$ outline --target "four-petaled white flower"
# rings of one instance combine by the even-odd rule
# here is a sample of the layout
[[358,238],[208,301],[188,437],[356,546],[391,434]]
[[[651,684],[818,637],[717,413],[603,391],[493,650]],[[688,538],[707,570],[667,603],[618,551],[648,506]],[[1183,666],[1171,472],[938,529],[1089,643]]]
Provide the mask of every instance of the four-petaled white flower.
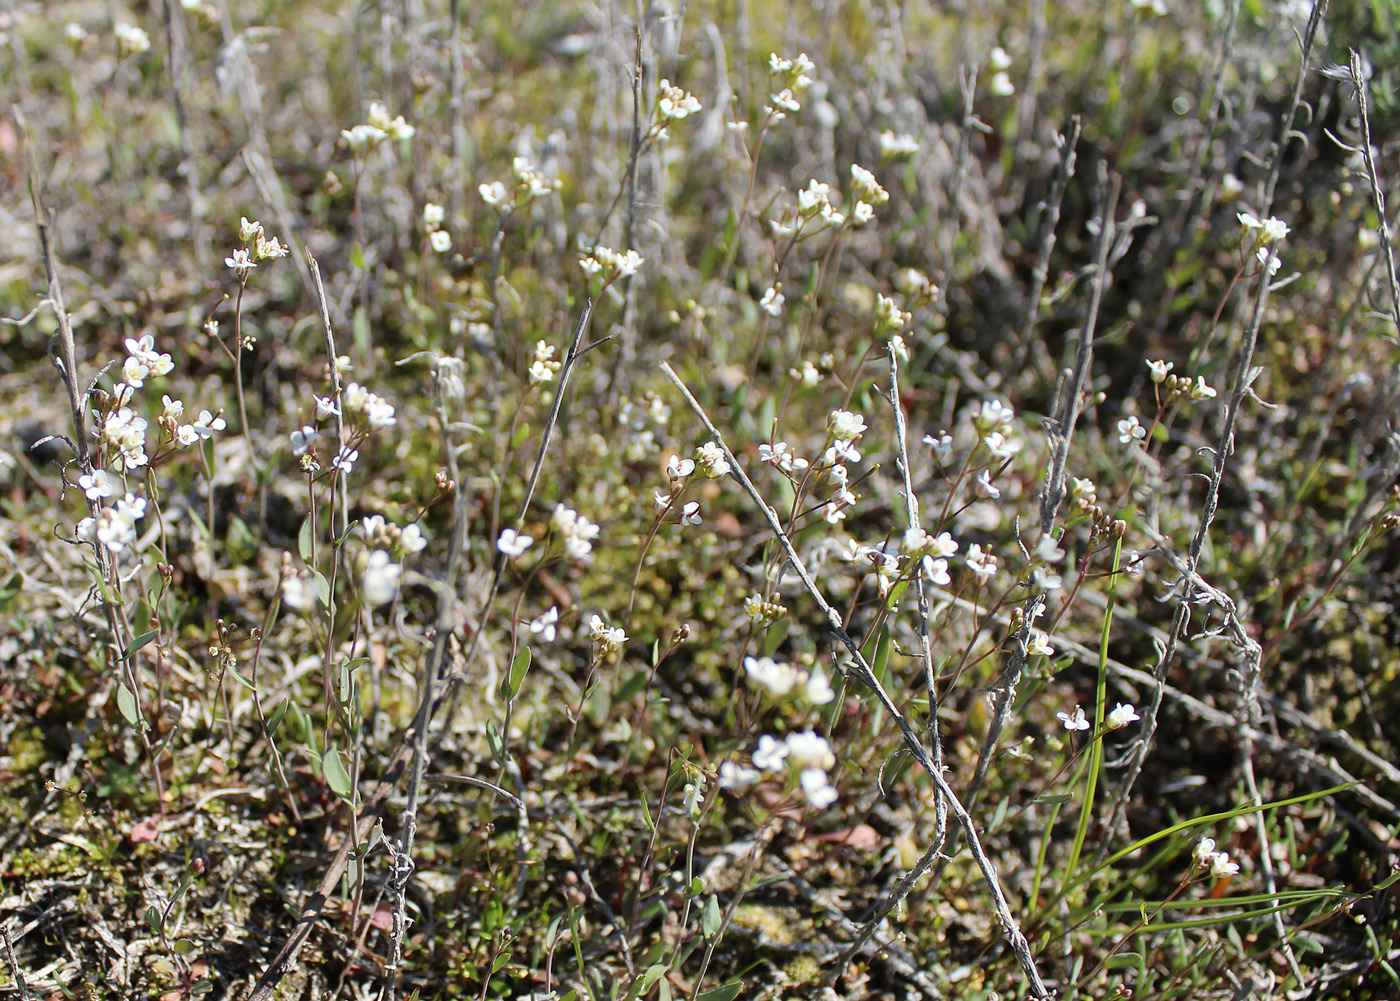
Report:
[[511,528],[506,528],[501,532],[497,542],[497,549],[509,558],[514,559],[522,555],[535,541],[529,534],[519,533]]
[[394,562],[389,552],[382,550],[374,550],[370,555],[361,582],[361,593],[365,602],[373,607],[388,603],[397,593],[402,571],[400,565]]
[[1147,430],[1140,423],[1137,417],[1131,415],[1117,421],[1118,441],[1125,444],[1135,441],[1143,441],[1147,435]]
[[1118,703],[1114,709],[1108,714],[1105,720],[1105,729],[1110,730],[1118,729],[1140,719],[1140,717],[1132,704]]
[[685,502],[682,511],[680,521],[681,526],[689,526],[701,524],[702,520],[699,503],[695,501]]
[[1060,712],[1055,715],[1061,720],[1065,729],[1071,731],[1081,731],[1089,729],[1091,725],[1082,708],[1076,705],[1072,713],[1066,712]]
[[232,256],[225,259],[226,266],[234,271],[241,280],[245,280],[252,269],[258,266],[250,257],[249,252],[245,249],[240,248],[233,251]]
[[557,606],[552,606],[549,610],[528,623],[528,629],[531,634],[540,636],[544,642],[553,642],[557,634],[556,624],[559,618],[559,611]]
[[785,297],[779,290],[781,286],[771,286],[765,292],[760,302],[760,307],[772,317],[776,318],[781,315],[783,305],[785,301]]

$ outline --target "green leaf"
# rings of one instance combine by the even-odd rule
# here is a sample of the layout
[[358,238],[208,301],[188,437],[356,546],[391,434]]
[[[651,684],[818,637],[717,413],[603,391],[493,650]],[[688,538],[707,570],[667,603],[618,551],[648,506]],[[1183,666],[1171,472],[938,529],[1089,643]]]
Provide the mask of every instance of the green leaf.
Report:
[[117,692],[118,707],[122,715],[132,727],[140,729],[142,720],[135,696],[124,683],[120,683]]
[[240,672],[236,667],[230,666],[227,671],[233,678],[250,691],[258,691],[252,681]]
[[328,607],[330,606],[331,592],[330,584],[323,574],[319,571],[314,571],[313,576],[317,598],[322,605]]
[[352,783],[339,754],[338,750],[334,748],[327,748],[322,757],[322,768],[326,781],[332,792],[343,799],[348,799],[352,791]]
[[529,436],[531,430],[527,422],[522,422],[510,438],[510,449],[518,448]]
[[194,943],[188,939],[179,939],[173,943],[173,948],[176,953],[180,955],[186,955],[194,951],[195,947]]
[[158,631],[152,630],[143,633],[134,638],[127,646],[123,653],[123,659],[128,659],[141,649],[156,639],[158,635]]
[[511,665],[507,680],[508,687],[506,694],[508,699],[514,699],[518,694],[531,664],[532,654],[529,646],[522,646],[518,651]]
[[159,935],[162,927],[163,921],[160,909],[154,906],[149,906],[145,914],[147,922],[153,933]]
[[284,699],[274,711],[271,717],[269,717],[266,723],[266,731],[269,736],[273,735],[287,712],[289,707],[289,699]]
[[703,936],[708,939],[713,939],[720,929],[722,917],[717,897],[712,895],[706,899],[701,918],[701,928]]
[[693,898],[697,896],[705,890],[705,882],[700,876],[695,876],[684,893],[687,898]]
[[511,958],[511,953],[506,951],[497,956],[492,964],[491,973],[493,975],[498,972],[508,964]]
[[648,680],[648,672],[638,670],[628,677],[617,690],[614,696],[614,703],[622,703],[630,700],[644,689]]
[[15,599],[22,589],[22,575],[17,572],[2,586],[0,586],[0,609],[2,609]]
[[741,981],[736,981],[699,994],[698,1001],[731,1001],[738,996],[743,986]]
[[298,551],[303,561],[310,564],[314,553],[313,549],[315,524],[312,515],[308,515],[303,521],[298,534]]

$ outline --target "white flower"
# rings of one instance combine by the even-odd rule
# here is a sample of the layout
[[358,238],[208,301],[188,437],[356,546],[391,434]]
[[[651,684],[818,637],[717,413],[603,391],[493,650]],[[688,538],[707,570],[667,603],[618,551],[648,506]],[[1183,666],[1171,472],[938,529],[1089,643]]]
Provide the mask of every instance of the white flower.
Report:
[[1131,415],[1117,421],[1118,440],[1124,444],[1145,439],[1147,435],[1146,429],[1141,425],[1136,416]]
[[667,476],[672,480],[678,480],[687,478],[693,473],[696,467],[695,461],[688,458],[684,459],[672,453],[667,462],[666,469]]
[[772,286],[766,290],[760,302],[760,308],[775,318],[781,315],[783,305],[786,297],[778,290],[780,286]]
[[555,640],[557,633],[556,624],[559,618],[559,611],[556,605],[552,607],[540,616],[528,623],[528,629],[531,634],[540,636],[544,642],[551,642]]
[[333,468],[347,475],[353,471],[353,467],[359,456],[359,450],[342,445],[332,463]]
[[828,436],[835,440],[845,440],[850,441],[860,437],[867,428],[866,424],[862,415],[844,410],[838,409],[833,411],[828,415],[827,424]]
[[998,499],[1001,495],[1001,491],[992,483],[990,470],[984,469],[979,472],[976,481],[976,492],[981,496],[990,499]]
[[1237,874],[1240,870],[1239,864],[1230,861],[1228,852],[1221,852],[1215,854],[1211,860],[1210,872],[1213,877],[1220,878]]
[[1280,269],[1282,264],[1281,260],[1278,256],[1273,254],[1265,247],[1260,247],[1256,252],[1256,258],[1259,262],[1262,268],[1265,269],[1270,277],[1276,275]]
[[1208,385],[1202,376],[1198,376],[1195,383],[1189,392],[1191,399],[1197,401],[1213,398],[1217,395],[1216,390]]
[[1234,173],[1228,173],[1222,177],[1219,188],[1219,194],[1222,200],[1229,201],[1239,196],[1244,191],[1244,184]]
[[312,426],[306,425],[299,430],[291,433],[290,438],[293,448],[293,455],[300,456],[305,454],[318,438],[320,433]]
[[787,759],[792,765],[800,770],[812,768],[826,770],[835,766],[835,758],[829,744],[825,738],[811,730],[789,733],[785,741],[787,748]]
[[782,769],[789,752],[788,746],[769,735],[765,734],[759,738],[758,745],[751,757],[752,762],[755,767],[766,771],[777,771]]
[[175,399],[166,394],[162,396],[163,412],[163,416],[176,421],[183,415],[184,409],[184,405],[182,401]]
[[80,477],[79,484],[86,496],[91,500],[98,500],[116,495],[123,490],[123,485],[121,480],[106,469],[96,469],[90,474],[86,474]]
[[1053,564],[1058,563],[1065,558],[1065,552],[1053,536],[1047,533],[1040,538],[1033,553],[1033,557],[1036,561]]
[[893,300],[881,294],[877,294],[877,303],[875,311],[876,326],[883,330],[891,330],[901,328],[910,321],[912,314],[899,308]]
[[405,553],[411,555],[419,553],[426,547],[427,543],[417,522],[404,527],[400,535],[399,543]]
[[314,576],[308,571],[292,572],[289,565],[281,582],[281,597],[284,604],[296,611],[309,611],[314,607],[317,601]]
[[[853,463],[860,462],[862,454],[852,441],[845,439],[836,439],[824,454],[823,459],[826,464]],[[833,477],[845,481],[845,470],[837,474],[833,468],[832,473]]]
[[936,559],[930,555],[925,555],[921,561],[921,568],[927,580],[932,584],[940,587],[947,586],[952,581],[948,571],[948,564],[946,559]]
[[991,51],[989,55],[988,62],[989,67],[995,72],[1000,72],[1009,69],[1012,64],[1011,58],[1001,46],[996,46]]
[[952,454],[954,443],[952,437],[945,432],[940,432],[937,436],[931,435],[925,435],[921,441],[933,449],[934,455],[942,462],[947,462]]
[[365,602],[372,606],[379,606],[390,602],[397,592],[401,575],[401,567],[393,561],[389,553],[384,550],[375,550],[370,555],[361,582],[361,593]]
[[1045,634],[1037,631],[1032,633],[1027,649],[1028,655],[1037,656],[1053,656],[1055,651],[1048,638]]
[[1146,363],[1150,370],[1151,382],[1159,384],[1163,382],[1167,375],[1174,367],[1174,363],[1161,360],[1148,360]]
[[760,772],[753,768],[730,760],[722,763],[719,770],[718,784],[721,789],[736,793],[741,793],[745,791],[757,781],[760,776]]
[[1021,442],[1007,439],[1001,432],[994,431],[984,436],[982,443],[994,457],[1001,459],[1009,458],[1021,448]]
[[315,415],[317,420],[323,420],[330,416],[339,416],[341,413],[340,409],[332,398],[324,397],[314,396],[315,404]]
[[422,215],[423,221],[426,227],[431,230],[441,225],[445,218],[445,210],[442,206],[431,202],[425,204]]
[[234,271],[240,279],[246,279],[251,270],[259,266],[250,259],[249,252],[245,249],[240,248],[233,251],[232,256],[225,259],[226,266]]
[[1031,577],[1032,585],[1037,589],[1049,591],[1062,589],[1063,583],[1061,575],[1053,572],[1045,567],[1036,567],[1033,571]]
[[830,783],[824,770],[814,768],[801,770],[800,781],[803,792],[808,801],[815,809],[822,810],[834,803],[838,796],[836,789]]
[[1110,730],[1119,729],[1140,718],[1132,704],[1118,703],[1114,709],[1108,714],[1105,720],[1105,729]]
[[776,698],[780,699],[788,695],[799,682],[798,673],[789,665],[780,663],[769,657],[758,657],[746,656],[744,660],[745,672],[752,683],[763,689]]
[[993,96],[1002,97],[1012,96],[1015,92],[1015,86],[1006,72],[995,72],[989,85],[989,91]]
[[804,687],[804,693],[808,702],[818,706],[828,704],[835,699],[835,694],[828,679],[822,671],[816,670],[808,675]]
[[947,532],[941,532],[928,547],[930,554],[936,558],[945,558],[954,555],[958,550],[960,544]]
[[796,101],[792,88],[785,88],[780,91],[770,95],[770,105],[766,108],[767,112],[777,120],[781,120],[784,112],[795,112],[801,109],[800,102]]
[[500,534],[497,541],[497,549],[509,558],[514,559],[522,555],[535,541],[530,535],[516,532],[513,528],[505,528]]
[[1065,729],[1071,731],[1081,731],[1089,729],[1091,725],[1082,708],[1076,705],[1072,714],[1068,712],[1060,712],[1055,715],[1061,720]]
[[205,409],[200,412],[198,419],[192,425],[193,430],[200,439],[208,439],[216,432],[224,430],[227,426],[225,420],[220,416],[214,416],[209,410]]
[[489,205],[496,207],[505,205],[508,195],[508,191],[505,185],[498,181],[478,185],[478,191],[483,200]]
[[429,242],[432,250],[439,254],[448,252],[451,248],[451,237],[445,230],[439,229],[432,232],[429,237]]
[[702,521],[702,517],[700,511],[700,503],[693,501],[685,503],[682,510],[680,521],[681,526],[699,525]]
[[1015,415],[1014,409],[1004,404],[998,398],[981,401],[973,417],[974,426],[979,433],[984,435],[993,432],[1000,432],[1004,435],[1012,432]]

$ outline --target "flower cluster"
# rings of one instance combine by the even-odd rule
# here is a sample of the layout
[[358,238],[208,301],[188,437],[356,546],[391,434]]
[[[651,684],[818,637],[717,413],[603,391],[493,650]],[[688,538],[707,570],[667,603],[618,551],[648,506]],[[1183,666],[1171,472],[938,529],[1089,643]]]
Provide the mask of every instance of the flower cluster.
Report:
[[[136,523],[144,518],[147,504],[147,500],[127,492],[112,505],[100,507],[95,516],[85,517],[77,525],[75,531],[78,538],[104,546],[109,552],[115,555],[137,543]],[[95,483],[87,489],[88,496],[92,497],[94,488],[105,490],[112,484],[109,480],[103,479],[100,486]]]
[[813,808],[823,810],[839,797],[827,774],[837,763],[827,740],[812,730],[789,734],[782,742],[770,735],[762,735],[751,757],[753,768],[727,761],[720,769],[719,786],[733,792],[742,792],[759,779],[761,772],[795,772],[804,796]]
[[655,133],[656,138],[664,140],[666,135],[664,126],[666,122],[683,120],[692,114],[698,113],[701,109],[701,104],[693,95],[680,87],[672,85],[668,79],[662,79],[659,85],[654,120],[660,127]]
[[781,121],[787,113],[799,111],[802,105],[796,98],[806,91],[812,82],[809,72],[815,68],[815,64],[803,53],[792,59],[785,59],[772,52],[769,62],[770,83],[774,89],[769,98],[770,104],[765,107],[765,113],[771,122]]
[[799,691],[806,701],[815,706],[826,705],[834,699],[835,694],[825,674],[819,670],[805,671],[791,664],[777,661],[770,657],[759,657],[747,656],[744,660],[745,673],[750,683],[777,699],[785,698],[795,691]]
[[1001,46],[995,46],[989,55],[988,64],[993,73],[989,86],[989,91],[993,96],[1002,97],[1012,96],[1015,92],[1015,88],[1007,71],[1012,64],[1012,60]]
[[262,261],[284,257],[290,253],[290,249],[275,237],[267,238],[260,222],[248,220],[245,216],[240,218],[239,240],[245,245],[233,251],[232,256],[225,258],[225,265],[235,272],[240,281],[245,283],[251,271]]
[[134,388],[140,388],[147,378],[164,376],[172,371],[174,366],[169,354],[155,351],[154,336],[147,334],[139,338],[126,338],[125,343],[128,356],[123,366],[122,373],[126,384]]
[[565,553],[570,559],[579,560],[587,558],[592,553],[592,541],[598,537],[600,530],[599,526],[567,506],[560,504],[555,507],[550,520],[551,528],[561,536]]
[[553,345],[541,339],[534,345],[533,358],[528,370],[530,384],[535,385],[552,382],[562,367],[563,361],[554,357],[556,349]]
[[597,645],[600,657],[606,657],[620,650],[629,638],[622,628],[610,626],[596,613],[589,618],[588,628],[590,639]]
[[851,213],[852,221],[858,225],[868,222],[873,216],[873,207],[889,201],[889,194],[878,182],[873,173],[857,164],[852,164],[850,170],[852,181],[852,196],[854,203]]
[[695,454],[695,463],[706,476],[711,479],[719,479],[729,473],[731,468],[720,445],[715,441],[710,441],[697,447]]
[[748,618],[761,628],[771,624],[787,614],[788,609],[778,601],[764,598],[761,594],[753,593],[744,600],[744,610]]
[[562,182],[557,178],[551,178],[539,171],[527,157],[517,155],[512,162],[514,189],[513,193],[500,181],[482,183],[478,187],[478,191],[484,201],[502,213],[510,211],[517,207],[523,207],[533,201],[547,196],[560,189]]
[[415,555],[423,550],[427,543],[417,523],[412,523],[402,529],[378,514],[364,517],[361,523],[365,538],[371,548],[385,550],[399,556]]
[[846,463],[860,463],[862,456],[855,443],[867,427],[862,415],[837,408],[828,415],[827,426],[828,445],[823,457],[826,477],[834,486],[834,492],[823,509],[823,515],[828,524],[835,525],[845,520],[847,509],[856,502],[857,497],[849,486],[849,476]]
[[584,271],[590,275],[601,275],[605,286],[618,279],[628,278],[634,275],[644,261],[643,257],[634,250],[616,251],[604,246],[597,246],[590,255],[584,256],[580,261],[580,265]]
[[126,403],[131,398],[131,390],[129,386],[118,385],[112,399],[112,408],[105,415],[97,414],[99,438],[112,450],[127,470],[139,468],[148,464],[148,457],[145,451],[145,435],[148,424],[147,420],[137,415]]
[[757,447],[760,461],[774,466],[791,478],[807,469],[809,465],[808,460],[795,455],[786,441],[777,441],[771,444],[762,443]]
[[345,415],[362,415],[369,430],[380,430],[394,426],[397,421],[394,407],[378,395],[367,390],[357,383],[352,382],[342,390],[341,403]]
[[429,202],[424,205],[422,216],[425,231],[428,235],[429,245],[433,251],[440,254],[448,252],[452,246],[450,234],[442,226],[445,216],[445,208],[435,203]]
[[897,134],[890,130],[883,130],[878,137],[878,147],[883,161],[888,162],[893,160],[907,158],[918,152],[921,148],[920,144],[913,135],[901,133]]
[[1164,404],[1181,397],[1197,402],[1213,398],[1217,395],[1216,390],[1208,385],[1202,376],[1197,376],[1194,382],[1188,376],[1176,376],[1169,374],[1175,364],[1162,360],[1148,360],[1146,363],[1150,371],[1151,382],[1162,386],[1166,394],[1161,398]]
[[386,106],[380,102],[371,102],[366,123],[356,125],[349,129],[342,130],[341,135],[352,152],[357,153],[372,149],[388,139],[400,140],[411,138],[415,131],[414,127],[406,122],[401,114],[390,120]]
[[1239,865],[1231,861],[1228,852],[1217,852],[1215,848],[1216,842],[1210,838],[1204,838],[1193,848],[1193,856],[1195,867],[1202,869],[1209,869],[1211,875],[1216,878],[1221,878],[1237,874],[1240,869]]
[[123,58],[147,52],[151,46],[149,35],[145,30],[137,26],[123,22],[117,22],[114,27],[119,53]]

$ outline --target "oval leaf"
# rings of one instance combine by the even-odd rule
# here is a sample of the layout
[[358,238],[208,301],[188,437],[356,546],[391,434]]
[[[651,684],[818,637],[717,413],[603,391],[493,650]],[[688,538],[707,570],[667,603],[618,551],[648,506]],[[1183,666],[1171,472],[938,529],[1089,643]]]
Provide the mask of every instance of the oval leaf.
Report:
[[338,752],[335,748],[328,748],[322,756],[322,765],[327,784],[336,795],[342,798],[349,798],[352,790],[352,783]]

